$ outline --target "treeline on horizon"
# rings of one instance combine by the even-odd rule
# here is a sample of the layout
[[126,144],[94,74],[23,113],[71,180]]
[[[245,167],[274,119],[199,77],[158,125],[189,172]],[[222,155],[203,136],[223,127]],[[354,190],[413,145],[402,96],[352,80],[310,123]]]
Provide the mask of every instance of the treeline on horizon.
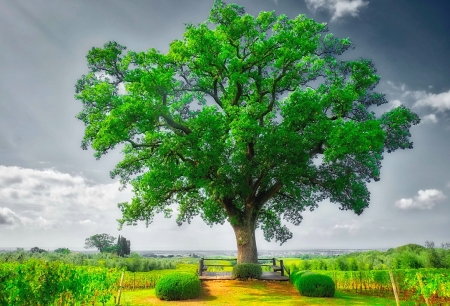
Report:
[[5,263],[18,262],[22,263],[32,259],[54,262],[56,261],[68,264],[72,264],[78,266],[87,266],[111,268],[133,272],[145,272],[157,270],[175,269],[178,264],[196,264],[199,259],[186,257],[176,258],[149,258],[143,257],[137,253],[131,253],[130,255],[120,256],[114,253],[91,253],[71,252],[68,248],[57,249],[52,252],[46,251],[37,247],[35,247],[27,251],[20,249],[13,251],[0,252],[0,264]]
[[[424,246],[413,244],[409,244],[384,251],[367,251],[331,256],[304,254],[298,257],[284,260],[288,269],[307,270],[361,271],[372,270],[408,269],[431,268],[445,268],[450,269],[450,243],[444,243],[440,247],[436,247],[433,242],[427,241]],[[83,266],[94,266],[119,269],[132,272],[145,272],[154,270],[175,269],[178,264],[194,264],[198,263],[198,258],[186,257],[158,258],[147,258],[135,253],[122,257],[112,253],[102,253],[90,254],[70,251],[69,249],[63,248],[50,252],[36,247],[28,251],[21,249],[0,253],[0,262],[24,262],[32,258],[51,262],[56,261]]]

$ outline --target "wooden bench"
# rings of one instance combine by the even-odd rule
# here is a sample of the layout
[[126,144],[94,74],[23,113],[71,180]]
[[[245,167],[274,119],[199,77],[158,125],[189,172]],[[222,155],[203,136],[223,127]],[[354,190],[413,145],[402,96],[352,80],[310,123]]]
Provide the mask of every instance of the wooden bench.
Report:
[[208,267],[232,267],[232,265],[214,264],[212,264],[204,265],[204,259],[201,259],[200,263],[199,264],[199,268],[198,273],[200,276],[205,272],[207,271]]
[[282,271],[282,268],[279,266],[271,264],[259,264],[262,266],[266,266],[273,270],[275,272]]
[[[267,266],[275,272],[281,272],[281,275],[284,276],[284,267],[283,260],[276,260],[277,259],[274,258],[270,259],[261,259],[258,261],[269,261],[269,263],[260,263],[261,266]],[[281,262],[279,266],[275,264],[277,261]]]
[[[274,272],[280,272],[282,277],[283,276],[285,271],[283,260],[276,260],[275,258],[267,259],[263,258],[265,259],[258,259],[258,264],[261,266],[266,266],[270,268]],[[207,271],[208,267],[224,267],[231,266],[233,265],[214,264],[204,265],[204,261],[207,260],[218,260],[216,259],[210,259],[200,258],[198,273],[201,277],[203,273]],[[231,260],[237,260],[235,259],[224,259],[228,261]],[[276,265],[277,261],[279,261],[280,265]],[[268,262],[266,263],[260,263],[260,261],[263,262]]]

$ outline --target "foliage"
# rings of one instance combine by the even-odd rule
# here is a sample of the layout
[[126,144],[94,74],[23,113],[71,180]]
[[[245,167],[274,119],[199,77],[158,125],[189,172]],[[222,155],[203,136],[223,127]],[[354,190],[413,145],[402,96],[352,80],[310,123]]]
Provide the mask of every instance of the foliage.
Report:
[[171,301],[172,300],[183,300],[195,298],[199,296],[201,288],[201,283],[197,275],[190,273],[184,272],[179,273],[174,273],[163,276],[157,283],[155,289],[155,294],[159,299]]
[[71,253],[70,249],[66,248],[58,248],[54,250],[55,253],[68,254],[69,254]]
[[161,277],[169,274],[181,272],[187,272],[192,274],[196,274],[198,266],[197,264],[177,264],[176,269],[174,268],[162,270],[154,270],[147,272],[125,272],[122,287],[123,289],[128,290],[154,288]]
[[124,258],[119,257],[115,254],[105,253],[90,254],[84,253],[73,252],[69,254],[65,254],[52,252],[42,253],[35,253],[19,251],[18,251],[0,253],[0,263],[5,262],[24,262],[30,259],[36,259],[51,262],[57,261],[69,264],[85,266],[112,268],[134,272],[144,272],[156,270],[174,269],[181,264],[198,263],[198,259],[194,258],[187,258],[183,257],[179,258],[147,258],[139,256],[128,256]]
[[78,267],[58,262],[47,262],[33,259],[22,263],[2,263],[0,266],[0,305],[16,306],[39,305],[70,305],[100,302],[104,304],[112,298],[112,291],[118,289],[116,285],[119,277],[119,272],[116,270],[109,270],[101,268],[85,267]]
[[262,269],[260,265],[259,264],[249,263],[239,263],[232,267],[233,268],[232,272],[233,278],[241,280],[246,280],[250,278],[253,279],[258,279],[261,277],[262,273]]
[[[450,269],[403,269],[401,270],[392,270],[396,286],[399,292],[400,298],[407,300],[413,300],[418,301],[422,295],[437,302],[450,302]],[[379,296],[392,296],[392,286],[388,270],[373,270],[371,271],[313,271],[316,273],[327,275],[333,279],[338,290],[347,290]],[[424,290],[422,290],[419,278],[419,274],[422,281]]]
[[314,210],[323,199],[339,204],[341,210],[351,210],[359,215],[368,207],[370,199],[367,182],[379,180],[383,153],[412,148],[409,129],[420,121],[417,115],[402,105],[378,117],[369,108],[387,103],[384,95],[373,91],[380,79],[372,62],[366,59],[342,60],[338,57],[353,46],[352,40],[327,34],[327,25],[299,15],[294,19],[263,11],[256,17],[246,14],[243,8],[235,4],[227,5],[220,0],[215,0],[207,21],[196,26],[188,24],[182,40],[173,40],[166,55],[154,49],[143,52],[124,52],[125,47],[115,42],[108,42],[101,48],[92,48],[87,55],[89,73],[81,77],[75,85],[76,99],[81,100],[84,109],[76,116],[86,125],[81,148],[93,147],[97,159],[123,143],[124,158],[111,173],[112,178],[119,177],[123,186],[132,184],[134,196],[131,202],[118,204],[123,214],[119,225],[134,225],[141,220],[150,225],[156,213],[162,213],[168,218],[172,212],[170,205],[179,204],[177,223],[190,222],[197,214],[209,225],[231,222],[238,241],[238,262],[257,262],[257,252],[254,231],[259,226],[267,240],[285,242],[293,236],[281,219],[299,226],[304,210]]
[[301,275],[296,283],[298,287],[297,288],[302,296],[317,297],[333,297],[335,293],[335,285],[333,281],[330,276],[320,274],[310,273],[305,273]]
[[92,248],[96,248],[101,252],[114,252],[114,254],[117,250],[116,246],[114,245],[114,241],[116,238],[108,234],[104,233],[102,234],[97,234],[85,239],[85,248],[87,249]]
[[30,252],[33,253],[43,253],[48,252],[44,249],[42,249],[38,247],[34,247],[30,249]]
[[296,283],[297,283],[299,278],[304,274],[310,272],[308,271],[300,271],[296,270],[292,272],[291,272],[289,276],[290,283],[292,283],[298,290]]
[[123,256],[130,255],[130,240],[128,240],[124,237],[119,235],[117,243],[117,252],[118,256],[125,257]]
[[358,252],[325,258],[321,257],[316,257],[308,259],[285,259],[285,265],[292,270],[320,270],[343,271],[359,271],[376,270],[399,269],[437,268],[450,268],[450,249],[438,248],[428,248],[418,245],[409,244],[394,249],[390,249],[385,252],[377,251]]
[[422,251],[426,249],[426,247],[416,244],[405,244],[407,245],[400,246],[394,249],[390,249],[386,252],[390,253],[394,253],[395,252],[400,253],[406,251],[410,251],[416,253]]

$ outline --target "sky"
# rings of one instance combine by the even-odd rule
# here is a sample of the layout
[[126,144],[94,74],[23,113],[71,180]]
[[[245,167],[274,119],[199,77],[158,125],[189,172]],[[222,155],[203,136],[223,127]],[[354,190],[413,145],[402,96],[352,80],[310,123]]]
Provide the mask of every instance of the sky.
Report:
[[[235,236],[230,225],[208,227],[199,217],[179,228],[174,219],[166,219],[159,215],[147,229],[144,224],[125,227],[119,232],[117,220],[121,215],[116,203],[131,200],[131,188],[119,191],[119,182],[110,178],[109,173],[122,158],[120,150],[113,151],[96,161],[92,151],[80,149],[85,125],[74,116],[82,110],[81,102],[74,99],[76,80],[88,72],[85,56],[90,49],[113,40],[134,51],[144,51],[152,47],[166,53],[171,40],[181,39],[186,23],[199,24],[207,19],[214,0],[0,0],[0,249],[30,248],[36,246],[50,250],[61,247],[82,251],[85,239],[95,234],[105,233],[130,239],[132,251],[145,250],[236,250]],[[427,239],[438,244],[450,241],[450,163],[450,25],[448,0],[234,0],[254,17],[261,11],[275,11],[277,15],[286,14],[290,19],[302,14],[319,22],[328,22],[329,32],[338,37],[350,37],[357,47],[345,53],[343,59],[369,58],[374,62],[381,79],[376,91],[385,93],[389,103],[373,110],[380,113],[403,104],[421,116],[421,123],[411,128],[414,149],[385,153],[379,182],[370,183],[371,204],[360,217],[349,211],[339,211],[338,206],[326,200],[313,212],[305,212],[301,226],[288,225],[295,236],[283,245],[265,241],[261,232],[257,231],[257,242],[259,250],[284,250],[322,248],[349,248],[370,249],[395,247],[409,243],[424,244]]]

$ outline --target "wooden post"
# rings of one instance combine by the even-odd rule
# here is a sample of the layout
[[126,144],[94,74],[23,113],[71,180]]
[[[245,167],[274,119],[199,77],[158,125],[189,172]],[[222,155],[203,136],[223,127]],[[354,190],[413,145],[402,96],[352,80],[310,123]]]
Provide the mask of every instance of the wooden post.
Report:
[[363,272],[359,271],[359,275],[360,285],[360,293],[362,293],[362,273]]
[[280,264],[281,272],[281,276],[284,276],[284,267],[283,260],[280,259]]
[[120,305],[120,301],[121,295],[122,285],[124,277],[124,270],[122,273],[120,282],[119,287],[118,295],[116,305]]
[[272,262],[273,266],[276,266],[276,259],[274,258],[272,258]]
[[396,302],[396,305],[398,306],[400,305],[399,296],[398,298],[398,293],[395,282],[394,277],[392,271],[389,271],[389,274],[392,285],[393,290]]
[[431,306],[431,305],[427,297],[425,296],[424,291],[424,286],[421,275],[422,274],[418,273],[416,274],[419,281],[420,286],[422,295],[424,298],[427,306]]
[[198,272],[199,276],[202,276],[204,264],[204,258],[201,258],[199,262],[199,268]]

